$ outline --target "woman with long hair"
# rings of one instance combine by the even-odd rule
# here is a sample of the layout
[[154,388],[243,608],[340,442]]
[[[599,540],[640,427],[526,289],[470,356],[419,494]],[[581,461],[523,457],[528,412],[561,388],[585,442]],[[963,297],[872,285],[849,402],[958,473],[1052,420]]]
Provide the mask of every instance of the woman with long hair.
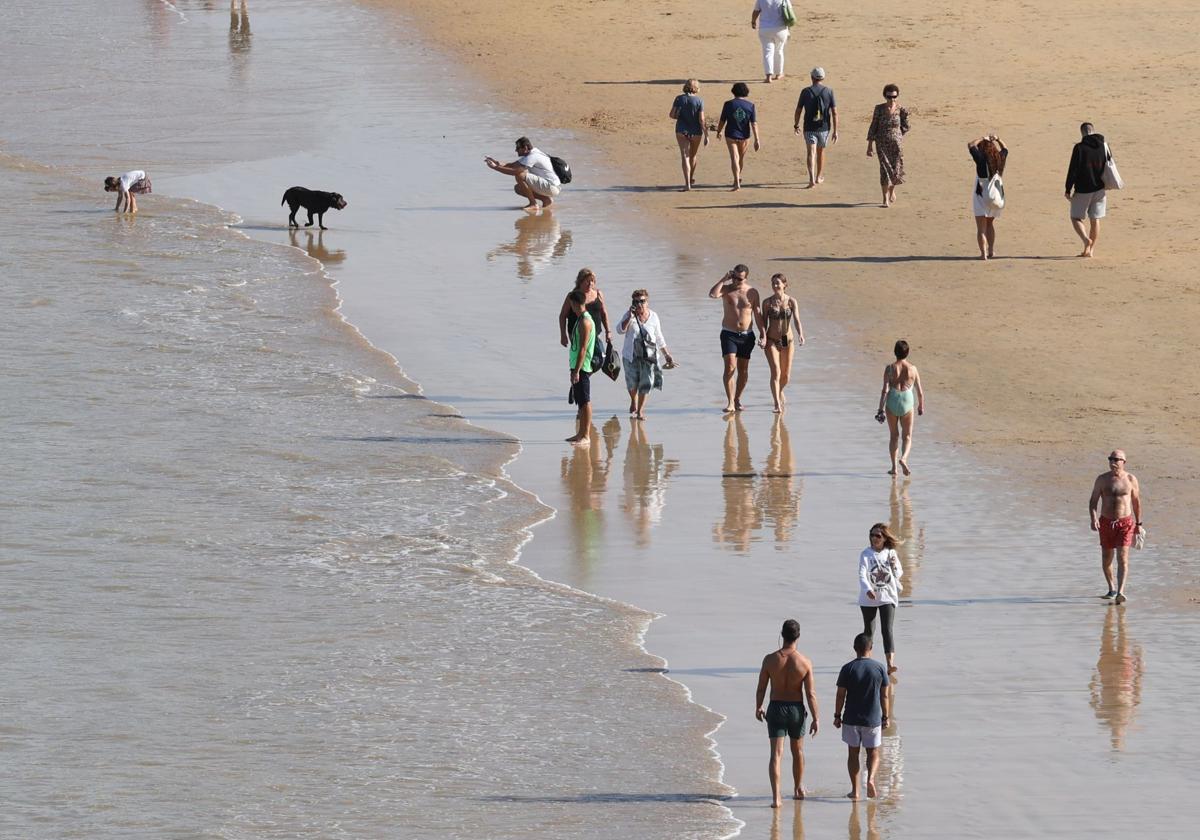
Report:
[[[996,134],[991,134],[968,143],[968,150],[976,166],[976,177],[973,190],[972,205],[977,228],[977,240],[981,260],[993,259],[996,238],[994,222],[1002,213],[1003,203],[996,204],[989,199],[989,188],[994,177],[1003,175],[1009,150]],[[1001,196],[1003,199],[1003,188],[1001,183]]]
[[[595,356],[604,359],[606,345],[611,342],[612,335],[603,294],[597,287],[597,277],[590,268],[583,268],[577,274],[573,291],[578,290],[584,294],[586,311],[592,316],[597,336],[595,343]],[[572,311],[568,293],[560,310],[558,321],[560,329],[560,342],[564,347],[568,347],[576,319]]]
[[879,614],[888,673],[897,671],[894,659],[895,648],[893,634],[894,614],[899,602],[899,582],[903,574],[903,569],[895,548],[903,542],[891,533],[887,525],[883,523],[877,523],[871,526],[869,533],[869,546],[861,552],[859,560],[859,574],[860,592],[858,601],[864,624],[864,633],[873,638],[875,617]]
[[761,302],[761,329],[759,346],[763,348],[770,367],[770,388],[774,403],[774,413],[781,413],[786,405],[784,390],[790,380],[790,374],[795,348],[804,344],[803,328],[799,318],[795,299],[787,294],[788,280],[782,273],[772,275],[771,283],[774,293]]
[[731,88],[734,98],[725,102],[723,106],[716,134],[718,141],[725,132],[733,180],[732,192],[741,189],[741,177],[746,155],[748,142],[752,136],[754,151],[759,151],[761,147],[757,125],[755,105],[748,98],[749,88],[744,82],[737,82]]
[[686,80],[680,95],[676,96],[669,114],[669,118],[675,120],[675,132],[681,158],[681,163],[684,179],[683,191],[690,191],[695,184],[695,174],[698,154],[701,144],[708,145],[708,131],[702,98],[698,97],[699,83],[695,78]]

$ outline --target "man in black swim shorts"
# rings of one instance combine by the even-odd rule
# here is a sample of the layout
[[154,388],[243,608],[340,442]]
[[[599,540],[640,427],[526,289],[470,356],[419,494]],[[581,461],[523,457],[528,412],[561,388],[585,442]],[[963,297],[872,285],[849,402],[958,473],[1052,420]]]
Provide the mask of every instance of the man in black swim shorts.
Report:
[[710,298],[723,300],[724,311],[720,339],[724,364],[723,381],[727,399],[725,412],[741,411],[741,396],[747,384],[749,362],[756,344],[754,331],[756,324],[760,331],[764,330],[760,309],[760,297],[758,291],[748,285],[749,268],[741,263],[725,274],[710,290]]
[[[781,807],[780,776],[784,737],[790,738],[794,787],[793,798],[799,800],[805,797],[802,782],[804,765],[803,748],[804,727],[806,714],[804,702],[806,697],[812,720],[808,731],[814,737],[819,728],[819,713],[815,695],[812,663],[795,648],[799,633],[798,621],[789,618],[782,627],[783,646],[764,658],[760,672],[756,695],[756,718],[766,721],[771,745],[769,775],[772,792],[772,808]],[[769,683],[771,703],[764,712],[763,703]]]

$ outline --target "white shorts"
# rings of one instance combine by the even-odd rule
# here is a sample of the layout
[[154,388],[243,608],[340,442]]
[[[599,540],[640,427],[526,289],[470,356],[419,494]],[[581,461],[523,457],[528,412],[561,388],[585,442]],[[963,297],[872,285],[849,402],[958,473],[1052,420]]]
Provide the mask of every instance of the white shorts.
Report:
[[559,185],[554,184],[547,179],[527,171],[525,178],[526,183],[530,186],[535,193],[543,196],[556,197],[560,194],[561,189]]
[[972,192],[972,215],[978,217],[999,218],[1004,208],[995,208],[988,202],[986,194],[988,179],[982,179],[977,177]]
[[1106,189],[1102,189],[1089,193],[1075,193],[1071,198],[1070,219],[1081,220],[1085,218],[1094,219],[1104,218],[1106,214]]
[[873,727],[863,726],[858,726],[842,724],[842,741],[852,748],[864,747],[870,749],[878,748],[882,741],[882,726]]

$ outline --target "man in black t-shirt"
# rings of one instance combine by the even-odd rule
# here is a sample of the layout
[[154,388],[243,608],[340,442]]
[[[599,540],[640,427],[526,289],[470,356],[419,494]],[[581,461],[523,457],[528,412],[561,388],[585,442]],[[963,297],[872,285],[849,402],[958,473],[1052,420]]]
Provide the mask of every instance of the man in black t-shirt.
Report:
[[809,189],[824,181],[823,174],[825,148],[830,143],[836,143],[838,136],[838,121],[835,96],[832,90],[823,84],[826,74],[822,67],[814,67],[811,72],[812,85],[803,89],[797,103],[794,119],[794,130],[797,135],[803,135],[806,145]]
[[854,639],[855,659],[843,666],[838,676],[835,706],[834,727],[842,730],[842,738],[849,748],[847,765],[852,787],[847,797],[854,801],[860,799],[860,768],[859,749],[865,747],[867,754],[867,796],[874,798],[877,794],[876,783],[883,726],[887,726],[889,704],[887,695],[888,677],[884,666],[871,658],[872,640],[870,635],[861,632]]

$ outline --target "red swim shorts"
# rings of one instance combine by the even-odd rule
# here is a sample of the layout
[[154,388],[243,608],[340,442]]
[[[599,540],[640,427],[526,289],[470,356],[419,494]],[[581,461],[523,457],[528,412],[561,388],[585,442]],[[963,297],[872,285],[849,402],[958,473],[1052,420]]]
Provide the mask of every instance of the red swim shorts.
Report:
[[1133,546],[1136,532],[1135,522],[1131,515],[1114,520],[1101,516],[1099,520],[1099,534],[1101,547],[1105,549],[1112,549]]

